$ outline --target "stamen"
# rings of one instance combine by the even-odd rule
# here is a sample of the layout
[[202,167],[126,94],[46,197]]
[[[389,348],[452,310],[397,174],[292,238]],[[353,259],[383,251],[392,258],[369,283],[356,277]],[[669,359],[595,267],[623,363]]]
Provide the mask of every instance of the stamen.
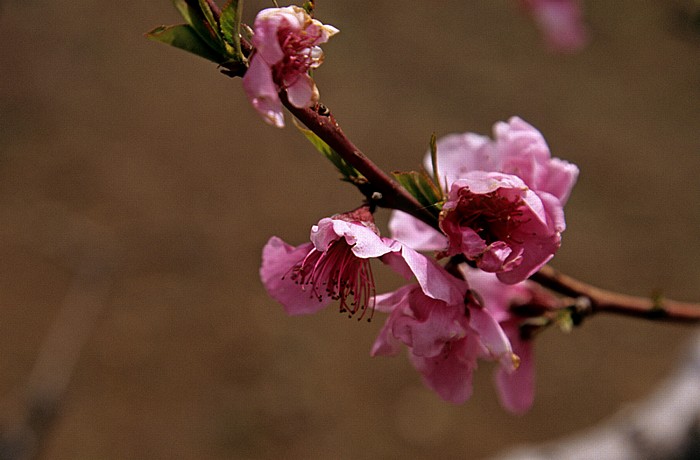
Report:
[[374,312],[376,291],[370,260],[359,258],[352,253],[351,247],[343,237],[332,242],[324,252],[319,251],[314,248],[297,264],[290,269],[283,277],[289,274],[292,280],[304,290],[308,288],[310,297],[315,297],[321,302],[325,297],[340,301],[339,311],[352,317],[359,312],[358,320],[364,319],[367,309],[371,310],[368,321],[371,321]]

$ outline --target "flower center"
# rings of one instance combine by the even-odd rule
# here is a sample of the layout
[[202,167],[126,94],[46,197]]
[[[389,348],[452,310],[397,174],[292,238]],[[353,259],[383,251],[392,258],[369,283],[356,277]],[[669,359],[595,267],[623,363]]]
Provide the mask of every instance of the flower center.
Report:
[[323,55],[319,47],[314,46],[321,36],[320,28],[316,33],[310,33],[307,29],[294,33],[284,30],[278,31],[278,38],[282,49],[284,53],[283,59],[275,65],[273,69],[274,73],[273,77],[275,82],[282,87],[291,86],[300,74],[306,73],[311,67],[319,65]]
[[485,194],[474,194],[465,187],[459,191],[458,203],[455,210],[457,214],[459,226],[471,228],[489,245],[497,241],[523,243],[513,240],[513,233],[523,222],[522,200],[517,198],[511,201],[505,196],[499,195],[496,191]]
[[362,320],[367,310],[371,310],[367,321],[371,321],[373,315],[376,291],[369,259],[357,258],[343,237],[332,242],[326,251],[311,250],[304,259],[292,268],[291,279],[305,289],[309,288],[311,296],[316,296],[320,302],[326,297],[340,301],[340,313],[346,313],[351,317],[359,312],[358,320]]

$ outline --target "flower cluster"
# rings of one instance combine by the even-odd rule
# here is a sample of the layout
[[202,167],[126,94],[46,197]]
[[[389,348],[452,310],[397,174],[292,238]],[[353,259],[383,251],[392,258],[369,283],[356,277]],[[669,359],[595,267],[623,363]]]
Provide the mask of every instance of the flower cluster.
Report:
[[[448,195],[440,216],[440,232],[399,211],[395,212],[389,225],[394,237],[418,250],[440,250],[439,256],[452,256],[461,254],[484,271],[497,273],[501,281],[512,284],[525,280],[552,258],[561,244],[561,233],[565,228],[563,207],[578,176],[578,168],[574,165],[551,156],[547,144],[539,131],[519,118],[513,117],[507,123],[499,122],[494,127],[495,140],[472,133],[448,135],[437,142],[437,175],[444,180]],[[424,165],[432,172],[432,164],[428,153]]]
[[318,101],[318,89],[308,73],[310,69],[318,68],[323,61],[323,52],[318,45],[327,42],[329,38],[338,32],[336,28],[311,18],[305,10],[295,5],[282,8],[268,8],[259,12],[254,23],[254,34],[252,38],[253,52],[250,62],[250,66],[243,79],[243,87],[252,105],[268,123],[278,127],[284,126],[283,112],[279,92],[285,89],[290,103],[299,108],[307,107]]
[[[494,140],[471,133],[446,136],[436,143],[438,158],[434,165],[428,153],[425,167],[439,179],[445,200],[435,229],[401,211],[395,211],[390,221],[391,238],[380,236],[368,206],[320,220],[311,230],[310,242],[294,247],[273,236],[264,247],[260,275],[266,289],[291,315],[315,313],[337,300],[340,311],[351,316],[371,318],[375,310],[388,315],[370,353],[374,356],[392,356],[405,347],[414,366],[422,375],[426,385],[448,402],[462,403],[471,396],[473,374],[479,360],[497,361],[496,384],[503,407],[518,414],[530,409],[534,393],[533,345],[520,334],[523,318],[516,307],[536,305],[544,309],[556,307],[558,299],[526,279],[546,263],[558,249],[565,226],[563,208],[578,175],[577,167],[553,157],[539,131],[516,117],[506,123],[496,123]],[[377,295],[370,260],[377,259],[406,278],[416,280],[392,292]],[[435,251],[435,257],[417,251]],[[437,262],[448,258],[446,266]]]

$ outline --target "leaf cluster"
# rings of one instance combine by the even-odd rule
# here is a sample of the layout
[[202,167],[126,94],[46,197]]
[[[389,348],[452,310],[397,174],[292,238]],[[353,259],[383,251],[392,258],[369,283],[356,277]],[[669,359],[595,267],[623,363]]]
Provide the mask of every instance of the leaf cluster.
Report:
[[173,4],[185,21],[184,24],[157,27],[146,34],[147,38],[184,50],[204,58],[226,68],[229,75],[234,76],[242,76],[247,68],[247,59],[242,47],[241,31],[243,30],[241,22],[242,0],[229,0],[221,10],[210,0],[173,0]]

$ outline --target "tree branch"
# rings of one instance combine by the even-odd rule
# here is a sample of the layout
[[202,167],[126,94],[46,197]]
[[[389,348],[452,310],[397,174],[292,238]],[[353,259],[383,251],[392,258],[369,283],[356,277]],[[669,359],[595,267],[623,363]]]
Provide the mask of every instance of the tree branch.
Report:
[[606,290],[590,285],[559,272],[550,266],[544,266],[535,274],[530,279],[555,292],[574,298],[583,297],[589,299],[591,305],[589,315],[597,313],[611,313],[651,320],[672,322],[695,323],[700,323],[700,304],[677,301],[660,297],[637,297]]
[[408,193],[396,182],[361,152],[345,135],[331,112],[325,108],[320,114],[318,108],[298,108],[292,105],[287,98],[286,91],[282,90],[279,95],[283,104],[296,118],[340,155],[346,162],[354,167],[368,180],[372,187],[379,195],[373,196],[373,203],[380,206],[404,211],[433,227],[439,229],[437,220],[433,214]]

